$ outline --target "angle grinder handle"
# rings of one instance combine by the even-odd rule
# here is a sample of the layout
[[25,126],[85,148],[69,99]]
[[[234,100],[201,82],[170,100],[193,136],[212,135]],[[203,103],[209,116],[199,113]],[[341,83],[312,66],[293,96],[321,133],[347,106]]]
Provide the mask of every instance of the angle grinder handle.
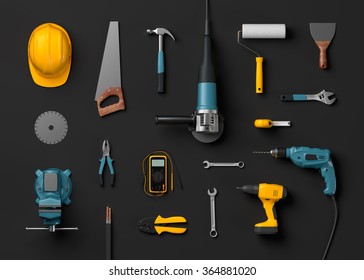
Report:
[[179,116],[161,115],[157,115],[156,114],[155,119],[156,124],[183,124],[192,125],[194,124],[194,120],[193,116]]

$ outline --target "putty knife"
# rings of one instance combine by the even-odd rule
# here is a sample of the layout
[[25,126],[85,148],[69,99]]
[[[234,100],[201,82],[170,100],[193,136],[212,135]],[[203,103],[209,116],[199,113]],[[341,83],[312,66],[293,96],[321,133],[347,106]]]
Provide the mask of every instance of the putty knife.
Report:
[[[125,110],[125,107],[122,89],[121,86],[121,79],[119,43],[119,32],[118,21],[111,21],[109,26],[101,67],[96,93],[95,99],[97,103],[99,115],[102,117],[120,110]],[[114,95],[119,98],[118,102],[105,107],[101,107],[101,103],[109,97]]]
[[335,34],[336,27],[336,23],[310,23],[310,29],[311,35],[315,41],[315,42],[320,50],[320,55],[319,66],[322,70],[327,68],[327,56],[326,51],[332,40]]

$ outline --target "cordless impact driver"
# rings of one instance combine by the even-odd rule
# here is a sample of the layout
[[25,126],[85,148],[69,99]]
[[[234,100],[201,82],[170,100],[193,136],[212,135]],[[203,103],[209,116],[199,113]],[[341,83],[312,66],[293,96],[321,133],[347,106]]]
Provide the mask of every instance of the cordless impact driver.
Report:
[[262,183],[258,185],[245,185],[241,187],[237,187],[237,189],[241,190],[246,193],[257,195],[262,202],[266,213],[267,221],[255,224],[255,233],[260,234],[276,234],[278,231],[278,225],[277,216],[274,204],[280,200],[285,198],[287,195],[287,190],[284,186],[275,184]]

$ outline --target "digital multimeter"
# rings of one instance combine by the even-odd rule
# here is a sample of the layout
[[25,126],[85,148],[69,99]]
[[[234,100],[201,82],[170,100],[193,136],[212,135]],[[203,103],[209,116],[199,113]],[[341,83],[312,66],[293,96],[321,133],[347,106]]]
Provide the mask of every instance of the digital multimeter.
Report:
[[152,193],[157,194],[161,194],[165,193],[168,189],[168,177],[167,168],[168,164],[167,161],[167,157],[164,155],[151,155],[149,158],[149,188],[149,192]]

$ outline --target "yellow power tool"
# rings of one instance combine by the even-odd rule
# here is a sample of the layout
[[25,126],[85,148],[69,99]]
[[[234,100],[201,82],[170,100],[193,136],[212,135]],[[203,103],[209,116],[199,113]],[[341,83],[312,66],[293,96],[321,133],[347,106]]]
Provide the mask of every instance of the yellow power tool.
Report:
[[245,185],[241,187],[236,188],[243,191],[246,193],[257,195],[262,202],[266,213],[267,221],[255,224],[255,233],[260,234],[276,234],[278,231],[278,225],[277,216],[274,204],[287,196],[287,190],[284,186],[276,184],[262,183],[258,185]]

